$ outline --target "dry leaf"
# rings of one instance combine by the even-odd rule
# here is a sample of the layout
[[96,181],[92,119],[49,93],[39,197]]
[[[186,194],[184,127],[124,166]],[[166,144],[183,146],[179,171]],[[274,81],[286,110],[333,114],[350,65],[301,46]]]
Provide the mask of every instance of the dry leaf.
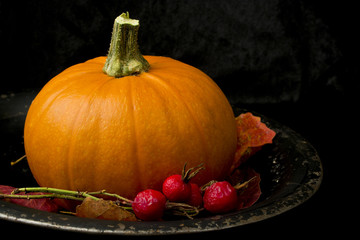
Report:
[[134,214],[128,211],[117,205],[112,201],[103,199],[95,200],[89,197],[87,197],[82,203],[76,207],[76,216],[81,217],[112,220],[127,221],[135,221],[137,220]]
[[237,149],[235,155],[234,162],[233,167],[232,165],[233,170],[240,166],[244,162],[257,151],[260,150],[263,145],[271,143],[276,134],[273,130],[269,129],[263,122],[262,124],[260,117],[256,117],[249,112],[248,113],[240,114],[236,119],[238,136],[237,143]]

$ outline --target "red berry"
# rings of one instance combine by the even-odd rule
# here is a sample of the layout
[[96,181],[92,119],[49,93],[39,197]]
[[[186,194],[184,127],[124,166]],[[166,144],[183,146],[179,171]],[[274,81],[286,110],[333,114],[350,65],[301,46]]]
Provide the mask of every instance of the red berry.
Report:
[[162,191],[166,197],[169,201],[178,202],[183,202],[187,201],[190,197],[191,192],[191,188],[189,183],[185,183],[181,175],[173,175],[169,177],[163,182]]
[[230,183],[226,181],[222,181],[224,182],[217,182],[213,184],[205,190],[204,196],[203,198],[204,204],[205,210],[206,208],[209,212],[216,213],[223,213],[228,212],[235,209],[237,205],[237,194],[236,190],[232,187]]
[[201,207],[201,206],[203,202],[203,198],[201,192],[201,191],[198,185],[193,183],[190,183],[191,188],[191,192],[190,197],[186,203],[192,206],[197,207]]
[[143,191],[138,193],[133,202],[132,205],[133,210],[137,218],[147,221],[156,220],[160,220],[163,215],[164,209],[165,211],[166,200],[165,196],[160,192],[155,190],[149,189]]

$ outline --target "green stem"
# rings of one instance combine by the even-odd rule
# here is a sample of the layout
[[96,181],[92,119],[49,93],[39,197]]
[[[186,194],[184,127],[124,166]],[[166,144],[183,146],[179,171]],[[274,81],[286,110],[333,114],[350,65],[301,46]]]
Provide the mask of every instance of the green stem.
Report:
[[[99,194],[111,197],[113,197],[124,202],[125,203],[131,205],[133,201],[132,201],[117,194],[108,193],[104,191],[101,191]],[[88,194],[97,195],[96,193],[94,194],[95,193],[90,193]]]
[[[132,204],[132,201],[117,194],[108,193],[104,190],[93,192],[84,192],[67,190],[54,188],[42,187],[28,187],[24,188],[18,188],[13,190],[11,194],[6,195],[10,198],[41,198],[41,196],[43,196],[43,198],[59,198],[76,200],[80,200],[81,201],[85,199],[83,198],[89,197],[95,200],[99,200],[100,199],[94,196],[95,195],[103,195],[113,197],[117,199],[122,201],[127,204],[130,205]],[[31,192],[52,193],[48,195],[16,195],[14,195],[21,192],[25,192],[24,193]],[[1,196],[5,196],[5,194],[1,194],[0,198],[7,198],[5,197],[1,197]]]
[[86,192],[73,191],[69,190],[58,189],[54,188],[42,187],[29,187],[27,188],[20,188],[14,189],[12,193],[10,194],[15,194],[21,192],[36,192],[49,193],[56,194],[59,196],[71,196],[76,197],[80,199],[83,200],[83,198],[89,197],[95,200],[99,200],[99,198],[93,196]]
[[85,198],[72,196],[67,195],[55,194],[51,194],[33,195],[24,195],[6,194],[0,194],[0,199],[29,199],[27,200],[33,199],[54,198],[59,198],[63,199],[72,200],[83,201],[84,199]]
[[109,50],[105,65],[104,64],[103,72],[110,76],[118,78],[126,76],[138,74],[142,72],[147,71],[150,67],[149,63],[145,59],[140,53],[137,41],[138,37],[139,21],[129,18],[129,13],[124,13],[115,19],[113,29],[110,47]]

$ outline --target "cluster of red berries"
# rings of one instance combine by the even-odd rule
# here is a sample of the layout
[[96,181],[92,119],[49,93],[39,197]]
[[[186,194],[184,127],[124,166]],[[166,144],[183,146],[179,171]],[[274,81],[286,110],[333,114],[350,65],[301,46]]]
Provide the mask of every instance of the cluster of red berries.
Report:
[[228,212],[235,209],[237,205],[237,191],[228,181],[215,182],[206,188],[203,195],[199,186],[194,183],[189,183],[189,180],[195,176],[195,175],[204,168],[199,165],[195,171],[190,172],[196,168],[192,168],[185,172],[186,164],[185,164],[182,175],[176,174],[165,179],[162,186],[162,192],[156,190],[150,189],[145,190],[137,194],[132,204],[133,210],[137,218],[147,221],[161,219],[166,208],[167,200],[173,202],[184,203],[199,208],[202,206],[208,211],[212,213],[221,213]]

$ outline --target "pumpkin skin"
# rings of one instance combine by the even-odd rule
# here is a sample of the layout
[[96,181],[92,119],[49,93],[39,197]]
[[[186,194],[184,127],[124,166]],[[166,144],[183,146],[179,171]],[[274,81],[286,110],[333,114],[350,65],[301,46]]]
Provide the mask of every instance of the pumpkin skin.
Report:
[[231,106],[219,87],[203,72],[186,64],[166,57],[144,56],[151,66],[149,71],[137,75],[118,78],[108,76],[101,70],[107,57],[99,57],[68,68],[48,82],[35,98],[30,107],[26,119],[24,133],[24,142],[26,154],[30,168],[37,182],[41,186],[83,191],[95,191],[103,189],[132,199],[138,192],[148,188],[160,190],[163,180],[170,175],[180,173],[185,162],[191,167],[203,163],[206,169],[198,174],[192,181],[201,185],[213,179],[221,179],[228,175],[233,162],[237,141],[236,123]]

